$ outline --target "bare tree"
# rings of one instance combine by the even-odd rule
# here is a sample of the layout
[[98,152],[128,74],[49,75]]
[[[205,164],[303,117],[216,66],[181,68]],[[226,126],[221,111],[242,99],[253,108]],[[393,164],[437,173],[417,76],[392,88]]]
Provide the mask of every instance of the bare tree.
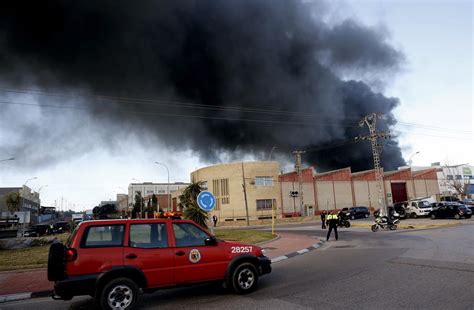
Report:
[[459,172],[458,167],[455,167],[446,165],[445,168],[447,172],[446,178],[443,183],[449,189],[455,193],[462,198],[466,198],[468,194],[469,189],[470,179],[463,177],[463,174]]

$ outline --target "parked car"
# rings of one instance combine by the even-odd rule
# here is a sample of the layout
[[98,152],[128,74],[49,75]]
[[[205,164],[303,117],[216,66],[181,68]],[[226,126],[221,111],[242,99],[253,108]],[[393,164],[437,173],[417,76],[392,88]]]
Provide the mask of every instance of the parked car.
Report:
[[444,218],[451,218],[460,219],[464,217],[465,218],[471,218],[472,214],[472,212],[470,209],[463,205],[458,203],[449,203],[451,204],[444,203],[446,204],[439,205],[436,209],[431,211],[429,215],[431,219]]
[[158,289],[211,281],[222,281],[226,287],[233,289],[239,294],[250,293],[256,289],[259,277],[271,272],[271,262],[261,247],[254,245],[219,240],[192,221],[176,219],[117,219],[109,220],[85,221],[79,224],[66,244],[53,243],[50,248],[48,262],[48,279],[55,282],[53,298],[67,300],[79,295],[93,295],[97,306],[103,309],[128,309],[132,308],[141,292],[152,292]]
[[409,217],[415,218],[420,217],[425,217],[429,216],[429,215],[432,210],[431,204],[429,201],[425,200],[412,200],[414,201],[409,201],[407,207],[406,205],[405,211]]
[[24,236],[27,237],[38,237],[46,235],[51,234],[50,226],[45,224],[38,224],[28,227],[25,231]]
[[452,202],[456,202],[460,201],[460,199],[454,196],[441,196],[440,199],[442,201]]
[[57,222],[53,224],[53,233],[55,234],[64,233],[70,231],[70,226],[68,222]]
[[466,199],[461,202],[461,203],[465,205],[467,207],[473,212],[474,212],[474,200],[472,199]]
[[408,213],[407,213],[405,208],[406,202],[398,202],[400,203],[395,203],[393,206],[394,210],[399,214],[400,219],[406,219],[410,217]]
[[[399,218],[400,216],[400,215],[393,206],[389,206],[387,207],[388,215],[391,217],[395,217]],[[374,217],[379,217],[380,211],[380,209],[378,209],[374,211]]]
[[348,215],[351,220],[353,220],[359,218],[367,218],[370,216],[370,212],[368,208],[363,206],[359,206],[355,207],[352,207],[348,209]]

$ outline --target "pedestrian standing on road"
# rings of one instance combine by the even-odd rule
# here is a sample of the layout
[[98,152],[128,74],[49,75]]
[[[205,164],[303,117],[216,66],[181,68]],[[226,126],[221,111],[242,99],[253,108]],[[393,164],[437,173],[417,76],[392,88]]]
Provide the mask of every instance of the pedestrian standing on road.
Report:
[[214,214],[212,218],[213,220],[214,227],[216,227],[218,221],[218,217],[215,215]]
[[327,235],[327,242],[329,239],[332,231],[334,228],[335,235],[335,239],[338,240],[338,234],[337,230],[338,220],[338,216],[336,211],[331,211],[331,213],[327,216],[327,220],[329,227],[329,229]]
[[322,229],[326,229],[326,212],[327,211],[323,210],[320,215],[322,223]]

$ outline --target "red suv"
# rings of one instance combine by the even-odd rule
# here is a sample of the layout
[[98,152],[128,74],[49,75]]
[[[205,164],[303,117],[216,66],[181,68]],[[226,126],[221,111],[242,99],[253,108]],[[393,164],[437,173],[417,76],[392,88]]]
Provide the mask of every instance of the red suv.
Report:
[[218,240],[204,229],[191,221],[178,219],[126,219],[122,220],[110,220],[88,221],[79,224],[65,245],[58,243],[52,244],[49,252],[48,269],[48,280],[55,282],[53,298],[67,300],[79,295],[92,295],[97,305],[105,309],[132,309],[140,292],[151,292],[161,288],[218,280],[224,280],[224,286],[234,289],[239,294],[250,293],[256,288],[259,276],[271,272],[271,261],[258,246]]

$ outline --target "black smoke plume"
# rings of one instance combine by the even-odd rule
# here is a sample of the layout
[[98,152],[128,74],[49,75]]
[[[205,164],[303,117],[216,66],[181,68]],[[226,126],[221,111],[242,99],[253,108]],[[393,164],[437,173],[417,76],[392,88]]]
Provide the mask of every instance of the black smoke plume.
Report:
[[[392,111],[399,101],[376,92],[358,76],[373,76],[397,73],[404,56],[389,44],[385,33],[350,19],[331,21],[327,13],[331,7],[328,3],[290,0],[239,0],[127,1],[123,0],[95,1],[27,1],[17,0],[0,2],[0,85],[4,88],[40,90],[43,94],[19,93],[0,91],[3,101],[14,102],[31,95],[40,107],[38,113],[43,116],[68,117],[73,121],[57,121],[55,131],[61,133],[52,138],[43,121],[41,125],[29,124],[18,129],[16,142],[0,146],[2,152],[26,152],[30,144],[47,146],[70,139],[83,119],[99,124],[98,139],[81,138],[87,145],[75,143],[67,146],[77,154],[106,141],[118,144],[118,132],[136,132],[172,149],[192,149],[206,162],[218,161],[222,154],[262,154],[274,147],[282,155],[296,149],[306,149],[305,161],[320,170],[352,166],[353,170],[369,169],[373,165],[369,143],[349,143],[360,134],[367,134],[367,129],[358,128],[358,121],[367,114],[377,112],[387,116],[378,129],[387,130],[396,123]],[[404,163],[397,141],[391,139],[384,144],[383,163],[386,169],[392,169]],[[3,113],[25,113],[34,107],[2,103]],[[62,153],[50,153],[48,162],[61,159]],[[26,139],[37,142],[22,143]],[[69,96],[52,96],[58,93]]]

